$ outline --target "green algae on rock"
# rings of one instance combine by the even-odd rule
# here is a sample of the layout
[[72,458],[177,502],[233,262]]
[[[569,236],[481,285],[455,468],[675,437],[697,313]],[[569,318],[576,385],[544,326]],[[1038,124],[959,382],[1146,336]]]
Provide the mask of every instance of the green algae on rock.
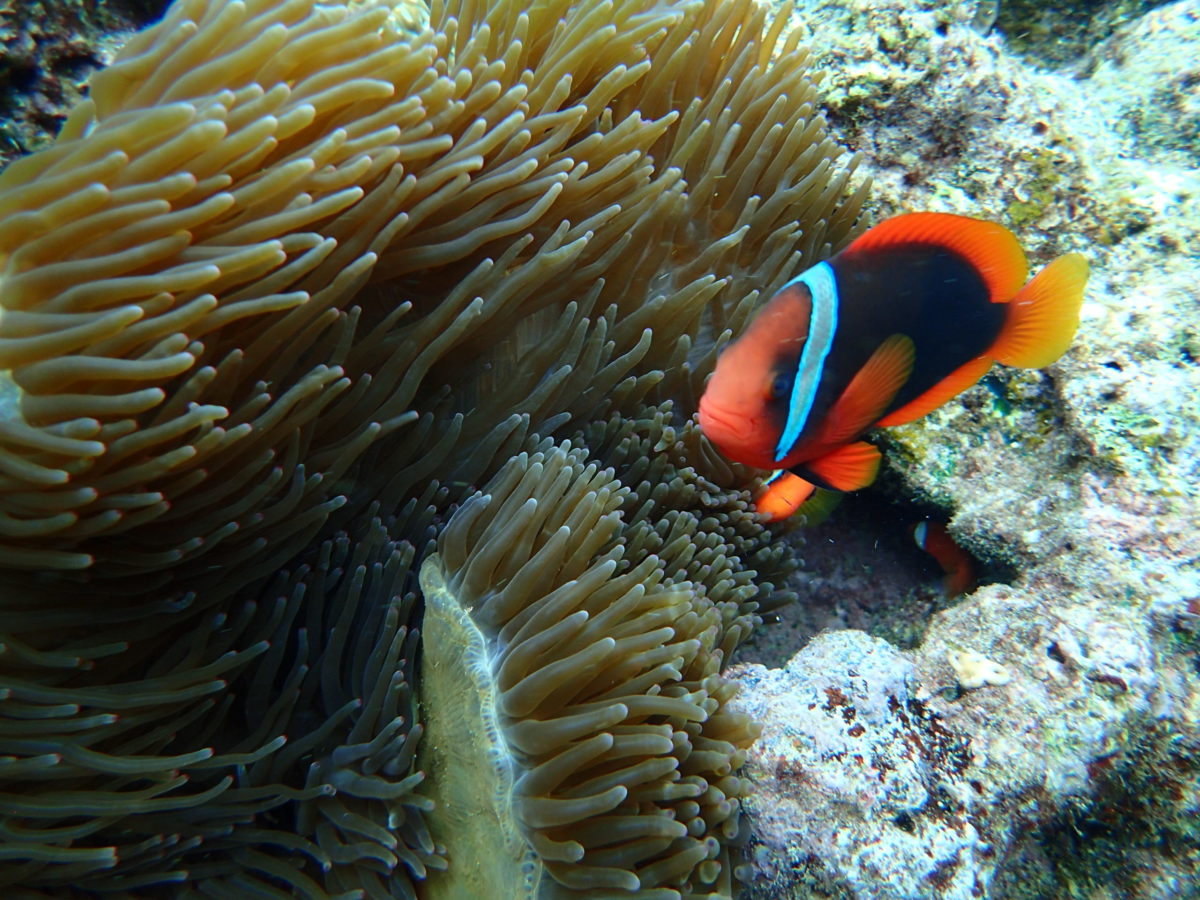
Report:
[[467,501],[441,532],[438,550],[422,564],[421,583],[427,600],[421,698],[429,728],[421,754],[438,808],[432,835],[446,846],[451,868],[427,882],[428,897],[498,896],[550,898],[597,890],[611,895],[676,900],[682,896],[733,896],[727,845],[740,837],[739,800],[746,785],[735,773],[757,731],[748,718],[724,709],[733,689],[720,675],[722,616],[702,585],[667,579],[659,556],[629,551],[620,507],[630,490],[569,444],[514,458],[486,489]]
[[1171,0],[1060,0],[1051,4],[1040,0],[1001,0],[994,23],[1013,49],[1040,64],[1057,67],[1075,64],[1116,29],[1136,19],[1151,9],[1168,4]]

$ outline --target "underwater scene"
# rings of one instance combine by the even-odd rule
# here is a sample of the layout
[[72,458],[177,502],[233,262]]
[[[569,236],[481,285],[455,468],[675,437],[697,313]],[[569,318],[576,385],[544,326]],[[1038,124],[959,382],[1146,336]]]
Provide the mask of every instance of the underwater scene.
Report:
[[1200,0],[0,0],[0,900],[187,898],[502,900],[900,900],[1200,899]]

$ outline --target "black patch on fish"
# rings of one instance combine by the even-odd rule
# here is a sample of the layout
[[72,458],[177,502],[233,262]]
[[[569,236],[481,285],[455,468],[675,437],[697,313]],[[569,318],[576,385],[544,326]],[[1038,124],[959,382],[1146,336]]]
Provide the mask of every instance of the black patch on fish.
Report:
[[984,278],[967,259],[938,244],[902,244],[840,255],[829,261],[836,274],[839,294],[838,329],[826,366],[811,420],[825,413],[878,347],[889,336],[898,332],[912,337],[916,358],[911,376],[892,401],[885,414],[903,406],[991,347],[1006,320],[1006,304],[991,303]]

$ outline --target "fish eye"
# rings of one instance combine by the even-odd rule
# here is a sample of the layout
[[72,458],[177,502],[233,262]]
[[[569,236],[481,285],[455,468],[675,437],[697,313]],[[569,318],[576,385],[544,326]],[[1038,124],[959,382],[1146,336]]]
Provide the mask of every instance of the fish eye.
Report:
[[783,372],[775,374],[771,381],[768,394],[768,398],[772,400],[781,400],[786,397],[790,389],[790,379]]

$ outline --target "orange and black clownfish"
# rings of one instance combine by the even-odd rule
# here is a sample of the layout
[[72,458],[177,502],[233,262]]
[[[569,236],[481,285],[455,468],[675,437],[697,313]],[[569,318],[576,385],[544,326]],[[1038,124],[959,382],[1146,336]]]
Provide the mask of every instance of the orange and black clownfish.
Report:
[[974,561],[957,543],[950,535],[944,523],[925,519],[910,528],[915,544],[935,559],[944,571],[943,590],[946,598],[953,598],[969,592],[975,585]]
[[1014,235],[1001,225],[949,214],[915,213],[895,217],[868,230],[838,255],[805,271],[783,287],[721,355],[698,406],[701,430],[726,457],[745,465],[781,471],[757,505],[770,520],[788,516],[818,487],[840,491],[856,490],[872,483],[880,466],[880,451],[859,438],[872,427],[903,424],[921,418],[978,381],[995,362],[1032,369],[1053,363],[1068,347],[1076,330],[1089,266],[1081,254],[1057,257],[1029,282],[1026,258]]

